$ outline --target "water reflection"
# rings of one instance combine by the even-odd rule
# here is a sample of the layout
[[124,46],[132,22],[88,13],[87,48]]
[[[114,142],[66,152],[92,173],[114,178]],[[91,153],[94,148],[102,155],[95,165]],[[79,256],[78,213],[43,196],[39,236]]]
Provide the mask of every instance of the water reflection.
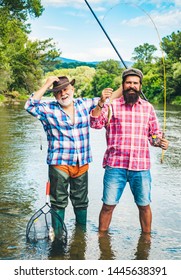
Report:
[[48,251],[48,259],[56,260],[56,259],[60,260],[64,260],[67,253],[67,248],[66,244],[65,244],[62,242],[58,240],[55,240],[51,245]]
[[56,239],[53,241],[46,237],[34,241],[32,240],[28,240],[26,243],[26,253],[33,259],[43,259],[41,260],[48,259],[54,259],[52,260],[58,259],[62,260],[65,259],[67,252],[67,245],[63,240],[57,239]]
[[80,226],[82,225],[75,224],[75,227],[72,232],[72,235],[69,241],[69,243],[66,247],[64,244],[59,244],[55,242],[53,243],[49,252],[49,259],[57,259],[76,260],[85,260],[86,246],[86,230],[85,226]]
[[99,233],[99,238],[98,243],[99,241],[100,256],[99,260],[112,260],[116,259],[116,257],[113,250],[112,251],[111,238],[111,234],[108,232],[101,232],[103,233]]
[[[100,255],[99,260],[115,260],[116,258],[116,254],[117,254],[116,250],[113,250],[111,239],[116,236],[112,236],[109,232],[106,232],[99,234],[98,244],[99,242]],[[149,259],[149,255],[151,248],[151,236],[152,235],[148,234],[141,233],[139,237],[137,245],[135,251],[133,259],[136,260],[147,260]],[[122,246],[124,247],[119,246],[118,245],[117,250],[119,250],[122,256],[121,259],[124,259],[124,251],[125,249],[123,244],[125,243],[123,239],[122,242]],[[122,238],[125,238],[125,236],[122,236]]]
[[135,260],[147,260],[149,259],[149,255],[151,247],[151,235],[146,233],[141,233],[140,237],[139,238],[136,251],[135,256]]
[[86,244],[86,239],[87,241],[86,234],[86,228],[83,226],[76,224],[73,232],[72,235],[69,245],[69,249],[68,258],[70,260],[85,260]]

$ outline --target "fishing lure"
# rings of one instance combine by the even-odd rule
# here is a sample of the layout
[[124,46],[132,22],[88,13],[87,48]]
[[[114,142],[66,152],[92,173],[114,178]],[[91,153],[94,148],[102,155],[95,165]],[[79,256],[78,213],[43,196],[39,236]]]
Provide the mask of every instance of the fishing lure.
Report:
[[158,147],[159,145],[160,147],[160,142],[161,142],[160,138],[157,137],[157,135],[152,135],[152,139],[153,145]]

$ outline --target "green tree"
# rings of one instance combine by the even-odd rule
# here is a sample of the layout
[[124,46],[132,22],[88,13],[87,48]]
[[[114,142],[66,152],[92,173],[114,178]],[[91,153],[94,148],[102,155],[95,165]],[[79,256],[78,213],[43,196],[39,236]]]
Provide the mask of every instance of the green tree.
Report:
[[0,81],[0,92],[7,95],[7,93],[15,90],[21,93],[29,93],[36,89],[40,82],[44,73],[53,69],[56,63],[56,58],[60,56],[60,51],[56,49],[55,43],[52,43],[52,39],[48,39],[43,41],[38,40],[33,42],[28,39],[29,28],[24,23],[23,17],[18,18],[18,12],[33,14],[35,16],[39,16],[42,10],[41,10],[39,5],[40,1],[36,0],[32,1],[15,1],[16,3],[12,1],[2,1],[0,9],[0,32],[1,36],[0,41],[0,71],[1,77],[5,77],[4,81]]
[[175,63],[181,61],[181,32],[179,31],[177,31],[177,33],[174,32],[170,35],[163,38],[162,39],[162,48],[166,54],[168,60],[169,59],[172,63],[175,62]]
[[110,60],[103,61],[97,64],[96,68],[97,70],[102,69],[104,69],[108,75],[109,74],[120,75],[121,69],[120,62],[116,61],[112,59],[108,59]]
[[180,96],[180,89],[181,85],[180,80],[180,74],[181,54],[181,47],[180,49],[181,43],[181,32],[177,31],[176,33],[172,31],[171,35],[165,36],[167,37],[162,38],[162,48],[166,54],[166,58],[165,62],[166,66],[167,86],[167,101],[170,103],[174,103],[175,101],[180,104],[181,103]]
[[175,93],[173,96],[174,98],[173,97],[173,102],[171,103],[176,104],[177,104],[181,105],[181,93],[180,95],[181,87],[181,62],[178,62],[172,65],[174,66],[172,67],[173,71],[173,78]]
[[[51,43],[51,39],[43,41],[37,41],[39,40],[33,42],[29,40],[26,40],[25,43],[20,45],[21,46],[17,51],[10,55],[11,59],[10,63],[11,67],[13,73],[14,81],[10,86],[11,91],[15,89],[21,92],[26,92],[30,93],[36,89],[39,85],[41,81],[42,77],[44,73],[43,69],[43,65],[50,64],[52,59],[54,63],[55,55],[59,57],[59,53],[53,49],[55,47]],[[51,48],[51,51],[48,50]]]
[[111,59],[99,63],[96,68],[96,74],[95,74],[91,83],[91,90],[93,95],[96,96],[100,96],[101,93],[104,88],[109,87],[115,89],[120,86],[121,81],[121,77],[122,69],[120,63],[117,61]]
[[3,49],[4,49],[1,40],[0,41],[0,78],[1,76],[0,83],[0,93],[2,93],[8,89],[8,85],[12,82],[12,73],[8,58],[5,53]]
[[153,65],[148,72],[144,75],[143,82],[143,86],[142,88],[143,92],[149,101],[155,103],[159,103],[159,102],[163,103],[163,80],[159,73],[159,72],[156,71],[156,65]]
[[145,44],[139,46],[134,49],[133,57],[132,57],[134,61],[138,61],[136,62],[142,64],[152,63],[154,61],[155,57],[153,56],[154,52],[158,49],[153,45],[151,45],[147,43],[143,43]]
[[113,74],[108,74],[104,69],[101,69],[97,70],[95,75],[94,76],[91,85],[92,94],[95,96],[100,96],[101,93],[104,88],[109,87],[115,89],[115,82],[114,84],[115,75]]
[[17,1],[11,0],[0,0],[0,7],[2,12],[9,11],[9,12],[13,18],[16,18],[22,21],[26,21],[29,15],[32,17],[40,17],[44,9],[42,5],[41,4],[41,0],[15,0]]

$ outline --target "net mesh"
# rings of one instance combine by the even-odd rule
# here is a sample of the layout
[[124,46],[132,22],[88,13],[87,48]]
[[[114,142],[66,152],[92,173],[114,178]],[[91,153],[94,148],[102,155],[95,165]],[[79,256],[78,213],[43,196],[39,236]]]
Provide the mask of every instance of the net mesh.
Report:
[[65,224],[59,215],[47,204],[41,208],[32,216],[27,225],[26,232],[26,236],[27,242],[31,242],[35,243],[39,241],[37,240],[42,240],[46,239],[51,241],[52,243],[56,240],[63,242],[65,245],[67,242],[67,230]]

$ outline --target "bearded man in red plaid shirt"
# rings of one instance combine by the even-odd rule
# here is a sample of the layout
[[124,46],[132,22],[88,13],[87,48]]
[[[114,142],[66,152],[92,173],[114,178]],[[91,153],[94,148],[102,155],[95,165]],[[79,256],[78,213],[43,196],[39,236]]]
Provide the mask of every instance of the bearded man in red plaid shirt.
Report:
[[[168,148],[168,141],[164,138],[160,128],[154,108],[149,102],[144,100],[140,97],[142,84],[143,74],[139,69],[131,68],[125,70],[122,75],[122,84],[123,96],[114,100],[111,105],[105,104],[106,98],[101,98],[97,107],[92,110],[91,115],[90,124],[92,128],[99,129],[105,127],[106,131],[107,148],[103,160],[103,166],[105,169],[104,178],[103,199],[102,197],[103,204],[99,218],[99,231],[103,232],[107,231],[111,222],[113,212],[121,197],[127,182],[129,183],[134,199],[139,211],[139,215],[142,233],[151,233],[152,214],[150,206],[151,198],[151,186],[150,163],[149,143],[154,146],[159,147],[165,150]],[[113,89],[107,88],[102,92],[111,92]],[[110,119],[110,110],[112,113]]]

